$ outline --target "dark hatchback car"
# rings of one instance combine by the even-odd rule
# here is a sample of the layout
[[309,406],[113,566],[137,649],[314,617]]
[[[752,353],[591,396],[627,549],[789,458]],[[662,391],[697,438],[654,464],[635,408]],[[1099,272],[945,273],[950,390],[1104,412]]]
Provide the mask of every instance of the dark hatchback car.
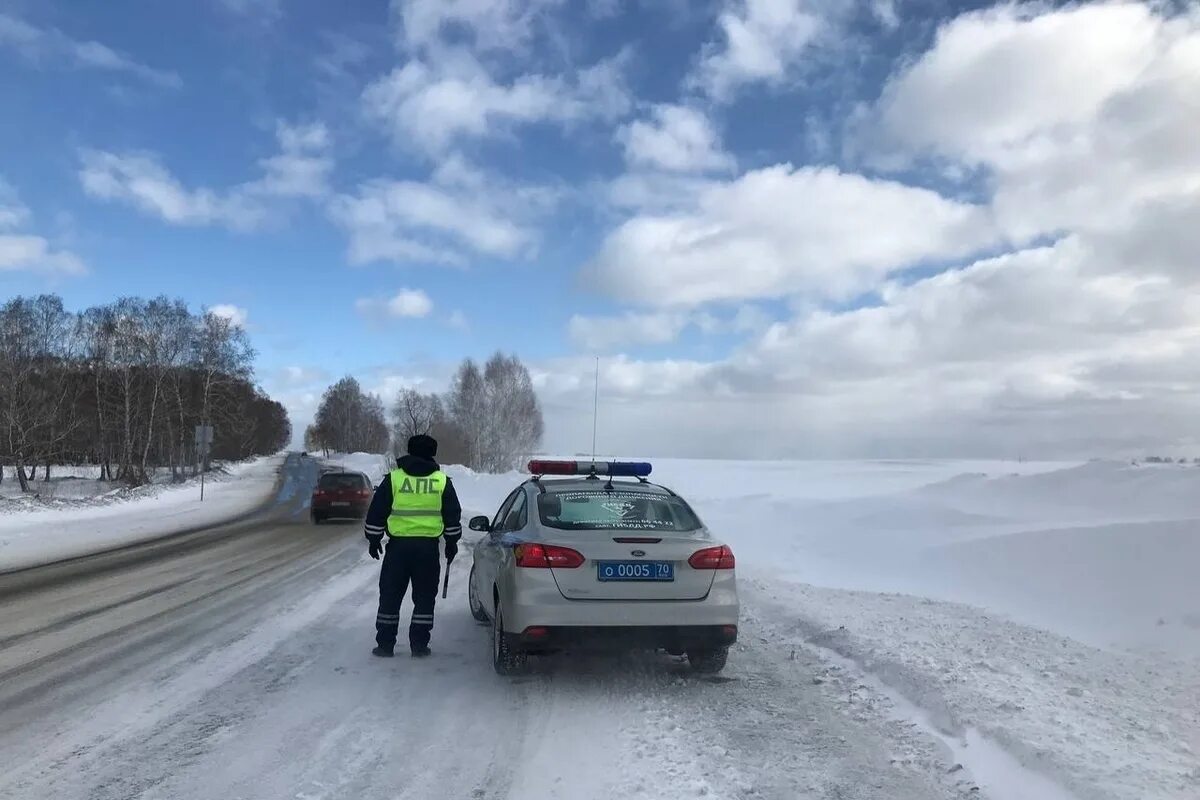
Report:
[[316,524],[335,518],[360,519],[365,516],[373,495],[373,488],[369,478],[364,473],[343,471],[328,471],[321,475],[313,492],[311,502],[311,520]]

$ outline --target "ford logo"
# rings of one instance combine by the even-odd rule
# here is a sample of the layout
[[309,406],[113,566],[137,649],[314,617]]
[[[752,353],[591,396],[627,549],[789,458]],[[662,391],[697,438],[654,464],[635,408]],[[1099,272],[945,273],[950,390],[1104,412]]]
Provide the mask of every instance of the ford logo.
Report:
[[647,554],[642,550],[633,550],[630,555],[637,557],[643,557]]

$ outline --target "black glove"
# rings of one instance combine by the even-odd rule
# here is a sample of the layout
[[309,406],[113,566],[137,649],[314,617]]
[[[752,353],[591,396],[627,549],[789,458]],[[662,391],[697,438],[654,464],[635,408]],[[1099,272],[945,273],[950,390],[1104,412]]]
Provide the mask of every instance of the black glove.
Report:
[[368,536],[369,546],[368,551],[370,556],[374,559],[378,560],[383,551],[382,536]]
[[445,555],[448,564],[452,562],[458,553],[458,543],[457,538],[453,539],[446,539],[445,544]]

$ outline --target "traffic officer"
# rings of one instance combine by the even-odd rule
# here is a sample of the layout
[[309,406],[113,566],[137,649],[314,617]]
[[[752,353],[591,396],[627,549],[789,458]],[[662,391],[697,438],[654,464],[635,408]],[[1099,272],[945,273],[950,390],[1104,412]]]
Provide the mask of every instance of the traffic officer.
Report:
[[430,656],[429,642],[434,621],[434,609],[440,574],[439,538],[444,538],[447,569],[456,555],[461,534],[461,507],[452,483],[436,462],[437,441],[428,435],[415,435],[407,441],[407,454],[397,459],[397,468],[389,473],[376,489],[365,520],[365,532],[371,558],[380,559],[385,532],[388,540],[379,582],[380,597],[376,622],[377,644],[372,653],[380,657],[393,657],[398,631],[401,605],[411,581],[413,608],[409,630],[410,651],[413,657]]

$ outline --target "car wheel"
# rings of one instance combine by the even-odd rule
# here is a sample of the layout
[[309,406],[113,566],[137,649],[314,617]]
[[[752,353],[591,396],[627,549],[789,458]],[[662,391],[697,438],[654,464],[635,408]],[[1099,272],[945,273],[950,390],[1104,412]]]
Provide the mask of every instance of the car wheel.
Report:
[[310,515],[312,523],[315,525],[319,525],[324,521],[324,517],[314,512]]
[[513,647],[511,637],[504,631],[502,606],[497,601],[492,628],[492,645],[494,670],[501,676],[510,676],[521,674],[526,668],[528,658],[527,654]]
[[706,674],[713,674],[721,672],[727,664],[728,652],[727,646],[712,650],[690,650],[687,654],[690,667],[694,672]]
[[477,621],[481,623],[488,623],[490,619],[478,598],[475,580],[475,566],[472,565],[468,581],[468,594],[469,606],[472,617]]

